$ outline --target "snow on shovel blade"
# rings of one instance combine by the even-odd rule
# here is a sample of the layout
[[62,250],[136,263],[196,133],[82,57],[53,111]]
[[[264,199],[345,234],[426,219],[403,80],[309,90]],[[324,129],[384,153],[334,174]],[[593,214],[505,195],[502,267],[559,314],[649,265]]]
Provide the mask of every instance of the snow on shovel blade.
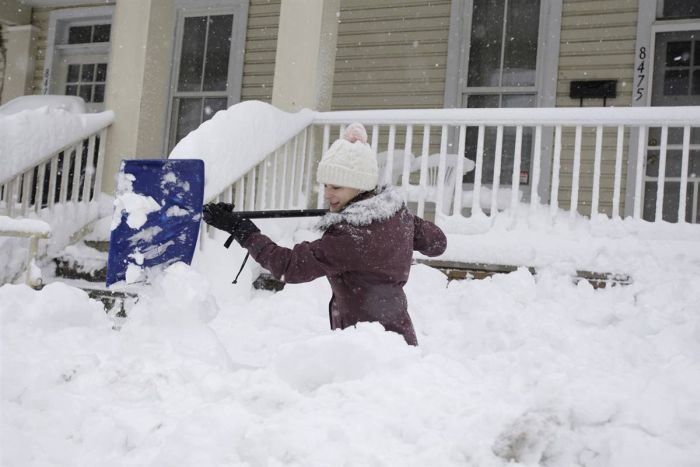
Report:
[[153,267],[164,266],[180,261],[190,264],[196,245],[203,202],[204,184],[204,164],[202,160],[193,159],[124,160],[121,164],[112,221],[106,283],[107,287],[122,280],[130,283],[142,281],[145,270]]

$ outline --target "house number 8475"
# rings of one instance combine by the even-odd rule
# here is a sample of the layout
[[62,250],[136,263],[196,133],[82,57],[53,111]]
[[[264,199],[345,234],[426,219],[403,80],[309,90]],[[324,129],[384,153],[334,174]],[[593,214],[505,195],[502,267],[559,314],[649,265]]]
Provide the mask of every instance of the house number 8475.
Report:
[[635,102],[643,98],[645,89],[644,84],[646,77],[646,60],[647,56],[646,47],[640,47],[639,50],[638,57],[640,61],[637,68],[636,83]]

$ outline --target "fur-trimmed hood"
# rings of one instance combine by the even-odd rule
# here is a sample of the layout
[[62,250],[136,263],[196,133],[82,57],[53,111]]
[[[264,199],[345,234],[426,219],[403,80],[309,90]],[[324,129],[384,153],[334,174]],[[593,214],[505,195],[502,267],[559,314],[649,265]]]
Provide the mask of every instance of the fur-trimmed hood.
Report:
[[354,226],[364,226],[376,221],[381,221],[389,219],[401,209],[404,205],[404,201],[399,190],[392,186],[386,185],[377,188],[374,195],[368,198],[353,202],[348,205],[341,211],[336,213],[330,212],[324,215],[317,225],[318,230],[327,231],[331,226],[344,222]]

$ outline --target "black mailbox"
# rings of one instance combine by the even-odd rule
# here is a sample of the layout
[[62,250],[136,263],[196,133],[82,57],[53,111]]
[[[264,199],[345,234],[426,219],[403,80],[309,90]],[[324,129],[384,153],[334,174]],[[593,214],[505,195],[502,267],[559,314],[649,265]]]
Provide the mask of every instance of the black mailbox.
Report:
[[570,97],[580,99],[582,104],[584,98],[602,98],[604,101],[603,106],[607,98],[616,98],[616,86],[617,80],[576,80],[570,82]]

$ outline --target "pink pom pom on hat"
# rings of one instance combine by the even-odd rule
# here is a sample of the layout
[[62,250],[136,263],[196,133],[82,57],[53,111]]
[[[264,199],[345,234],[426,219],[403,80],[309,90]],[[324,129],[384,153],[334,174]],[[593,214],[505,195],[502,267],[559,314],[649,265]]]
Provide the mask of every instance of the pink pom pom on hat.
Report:
[[363,191],[373,190],[377,186],[378,178],[378,168],[376,156],[367,143],[367,133],[363,125],[359,123],[352,123],[346,129],[342,137],[334,142],[325,154],[319,163],[317,173],[317,181],[322,184],[359,189]]

